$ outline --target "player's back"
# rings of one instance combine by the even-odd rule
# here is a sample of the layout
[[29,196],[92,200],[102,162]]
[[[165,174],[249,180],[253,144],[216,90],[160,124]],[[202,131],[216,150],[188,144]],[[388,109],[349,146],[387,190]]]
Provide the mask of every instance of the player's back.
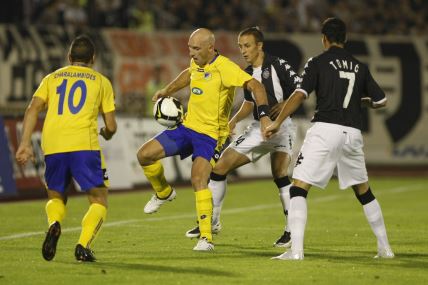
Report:
[[[313,121],[332,123],[348,126],[360,129],[362,124],[361,103],[361,98],[367,96],[378,98],[384,97],[384,93],[377,85],[372,78],[366,65],[359,61],[343,48],[332,46],[329,50],[313,59],[313,69],[317,70],[317,76],[313,80],[317,98],[317,106]],[[373,88],[369,89],[369,84],[374,84]]]
[[100,109],[106,112],[114,110],[113,92],[110,81],[102,75],[91,68],[83,66],[70,65],[55,71],[44,78],[34,96],[40,97],[47,103],[48,109],[43,128],[42,145],[45,155],[55,153],[85,150],[99,150],[97,118]]

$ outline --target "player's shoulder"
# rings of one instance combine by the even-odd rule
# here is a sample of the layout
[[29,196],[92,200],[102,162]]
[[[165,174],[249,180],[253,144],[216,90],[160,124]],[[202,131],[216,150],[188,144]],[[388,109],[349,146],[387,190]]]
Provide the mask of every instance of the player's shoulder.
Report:
[[309,67],[310,66],[316,66],[320,63],[319,62],[323,60],[324,53],[316,56],[310,57],[309,57],[306,62],[304,68],[305,69]]
[[287,72],[294,73],[293,68],[289,62],[285,59],[277,56],[275,56],[268,54],[265,53],[265,56],[264,65],[273,65],[278,71],[285,70],[285,72]]
[[264,60],[265,65],[270,65],[268,64],[275,65],[284,65],[288,64],[288,61],[284,59],[277,56],[271,55],[267,53],[265,53]]
[[214,60],[213,64],[218,67],[226,65],[237,65],[231,59],[227,57],[222,55],[218,55],[216,59]]
[[219,55],[216,59],[212,64],[219,70],[233,70],[242,69],[239,65],[227,57],[223,56],[224,55]]

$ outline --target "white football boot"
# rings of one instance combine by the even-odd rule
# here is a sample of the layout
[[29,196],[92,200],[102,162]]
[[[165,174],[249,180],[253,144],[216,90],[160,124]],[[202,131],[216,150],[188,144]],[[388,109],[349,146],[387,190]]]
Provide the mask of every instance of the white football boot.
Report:
[[159,209],[165,202],[174,200],[176,197],[176,192],[173,188],[172,191],[170,195],[167,198],[163,199],[158,198],[156,194],[155,193],[147,203],[144,208],[144,213],[149,214],[151,214],[157,212]]
[[203,238],[199,239],[197,244],[196,245],[193,249],[195,251],[213,251],[214,249],[214,245],[213,243],[208,241],[204,236]]
[[302,251],[295,253],[294,253],[290,250],[278,256],[273,257],[270,259],[287,260],[303,260],[304,258],[304,256],[303,251]]
[[392,252],[391,248],[387,247],[388,248],[379,248],[376,256],[373,257],[376,259],[381,259],[379,258],[387,259],[391,259],[395,257],[394,253]]

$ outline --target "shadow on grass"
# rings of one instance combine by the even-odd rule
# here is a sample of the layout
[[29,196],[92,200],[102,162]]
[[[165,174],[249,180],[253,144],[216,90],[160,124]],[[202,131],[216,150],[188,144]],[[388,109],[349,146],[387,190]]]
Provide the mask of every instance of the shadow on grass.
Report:
[[372,251],[353,251],[331,250],[321,250],[323,251],[307,249],[305,251],[305,261],[308,261],[312,259],[317,260],[323,260],[334,263],[348,263],[366,265],[376,264],[376,266],[395,267],[401,268],[424,269],[428,268],[428,253],[405,253],[395,252],[395,258],[391,259],[375,259],[373,258],[376,253]]
[[101,262],[89,263],[75,263],[73,264],[87,266],[100,268],[102,273],[106,273],[108,268],[113,269],[117,269],[134,271],[143,272],[141,271],[152,272],[162,272],[169,273],[188,274],[208,276],[219,277],[219,276],[228,277],[239,277],[241,276],[237,273],[229,271],[219,270],[205,267],[185,266],[169,266],[153,264],[141,263],[112,262],[108,262],[100,261]]

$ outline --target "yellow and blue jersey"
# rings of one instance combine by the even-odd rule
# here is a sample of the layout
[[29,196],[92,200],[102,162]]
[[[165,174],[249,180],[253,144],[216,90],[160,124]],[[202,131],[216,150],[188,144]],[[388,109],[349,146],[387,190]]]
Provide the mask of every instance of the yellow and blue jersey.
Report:
[[208,135],[216,140],[227,137],[229,132],[228,125],[229,118],[231,111],[236,87],[242,87],[248,81],[252,79],[250,75],[244,71],[236,64],[224,56],[218,55],[212,62],[201,68],[191,60],[189,72],[191,76],[190,89],[190,98],[188,104],[187,113],[183,121],[184,126],[200,133]]
[[110,81],[104,76],[91,68],[82,66],[72,65],[68,65],[53,72],[45,77],[33,96],[40,98],[46,103],[48,108],[43,128],[42,137],[42,148],[45,155],[57,153],[69,152],[87,150],[100,150],[98,135],[98,130],[97,119],[99,112],[107,113],[115,110],[114,97],[113,89]]

